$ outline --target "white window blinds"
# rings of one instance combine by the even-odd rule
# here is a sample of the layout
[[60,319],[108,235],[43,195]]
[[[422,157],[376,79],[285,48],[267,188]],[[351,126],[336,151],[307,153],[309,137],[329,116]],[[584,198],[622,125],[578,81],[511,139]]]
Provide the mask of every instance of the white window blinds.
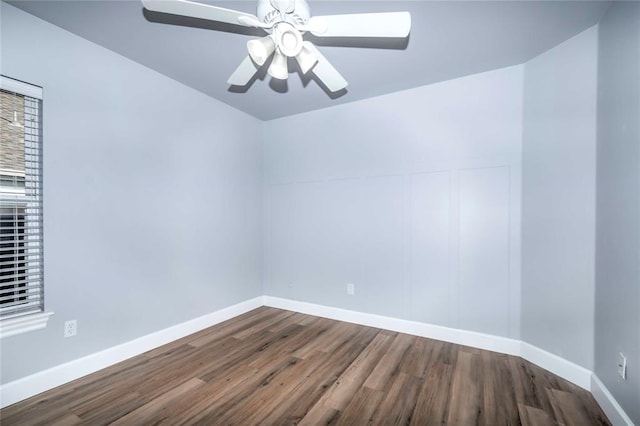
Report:
[[0,82],[0,318],[6,318],[24,314],[42,312],[44,307],[43,268],[42,189],[41,144],[41,88],[2,76]]

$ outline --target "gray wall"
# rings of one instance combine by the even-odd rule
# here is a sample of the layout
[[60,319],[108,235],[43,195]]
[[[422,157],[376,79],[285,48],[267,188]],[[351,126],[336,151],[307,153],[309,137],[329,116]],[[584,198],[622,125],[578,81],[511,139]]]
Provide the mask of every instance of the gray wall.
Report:
[[[600,24],[598,82],[597,205],[595,364],[595,371],[597,375],[636,424],[640,424],[640,272],[639,266],[640,244],[640,2],[620,2],[613,6]],[[616,375],[616,364],[619,351],[628,357],[628,379],[624,381]]]
[[589,369],[593,369],[595,226],[595,184],[597,52],[597,27],[593,27],[537,57],[525,64],[522,187],[522,334],[523,340]]
[[[262,294],[261,281],[261,183],[261,122],[109,51],[2,3],[2,74],[44,86],[44,206],[46,290],[46,310],[56,312],[45,330],[2,339],[2,382],[6,382],[130,340]],[[70,319],[78,319],[78,336],[63,339],[63,322]]]
[[[266,294],[337,307],[518,338],[520,322],[520,172],[522,125],[522,66],[516,66],[264,123],[264,281]],[[355,296],[347,296],[346,283],[355,283]]]

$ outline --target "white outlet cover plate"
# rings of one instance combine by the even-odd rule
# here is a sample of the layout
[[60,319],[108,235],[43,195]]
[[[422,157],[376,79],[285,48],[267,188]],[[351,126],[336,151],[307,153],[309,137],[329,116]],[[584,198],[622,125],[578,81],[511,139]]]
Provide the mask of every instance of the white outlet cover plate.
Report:
[[76,335],[77,333],[77,321],[75,320],[65,321],[64,332],[64,337],[71,337]]
[[347,286],[347,294],[350,295],[354,295],[355,293],[355,285],[351,283],[348,283]]

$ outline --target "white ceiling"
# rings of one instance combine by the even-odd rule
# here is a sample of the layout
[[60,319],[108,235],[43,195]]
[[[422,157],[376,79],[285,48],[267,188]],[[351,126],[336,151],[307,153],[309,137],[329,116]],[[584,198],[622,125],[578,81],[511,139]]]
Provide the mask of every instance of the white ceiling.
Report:
[[[610,5],[610,1],[354,1],[308,0],[312,15],[393,11],[410,11],[412,18],[412,29],[408,40],[378,43],[375,39],[333,40],[310,39],[319,46],[325,56],[349,82],[347,90],[339,96],[330,96],[312,79],[301,77],[295,66],[290,67],[290,75],[285,84],[262,73],[243,90],[231,89],[226,84],[227,79],[246,55],[246,42],[253,37],[264,35],[260,31],[243,27],[216,24],[201,20],[154,13],[144,10],[139,1],[39,1],[21,0],[8,3],[144,65],[260,119],[267,120],[406,89],[480,72],[522,63],[596,24]],[[255,2],[250,0],[230,1],[201,1],[255,14]]]

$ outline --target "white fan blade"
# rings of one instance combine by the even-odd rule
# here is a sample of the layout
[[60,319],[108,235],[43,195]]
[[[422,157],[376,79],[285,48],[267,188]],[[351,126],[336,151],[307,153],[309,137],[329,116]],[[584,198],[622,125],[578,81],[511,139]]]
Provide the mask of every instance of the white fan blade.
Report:
[[256,16],[246,13],[238,11],[185,0],[141,0],[145,8],[151,11],[166,13],[209,20],[214,21],[238,25],[249,26],[259,26],[260,23]]
[[302,44],[315,55],[318,61],[311,70],[318,78],[332,93],[343,89],[347,87],[348,83],[342,76],[327,60],[311,42],[306,41]]
[[307,26],[314,35],[324,37],[388,37],[403,38],[408,36],[411,26],[411,17],[409,12],[392,12],[388,13],[350,14],[338,15],[316,16],[309,18]]
[[251,79],[255,74],[259,68],[252,60],[250,56],[247,56],[229,78],[226,82],[230,85],[239,86],[244,86],[248,84]]

